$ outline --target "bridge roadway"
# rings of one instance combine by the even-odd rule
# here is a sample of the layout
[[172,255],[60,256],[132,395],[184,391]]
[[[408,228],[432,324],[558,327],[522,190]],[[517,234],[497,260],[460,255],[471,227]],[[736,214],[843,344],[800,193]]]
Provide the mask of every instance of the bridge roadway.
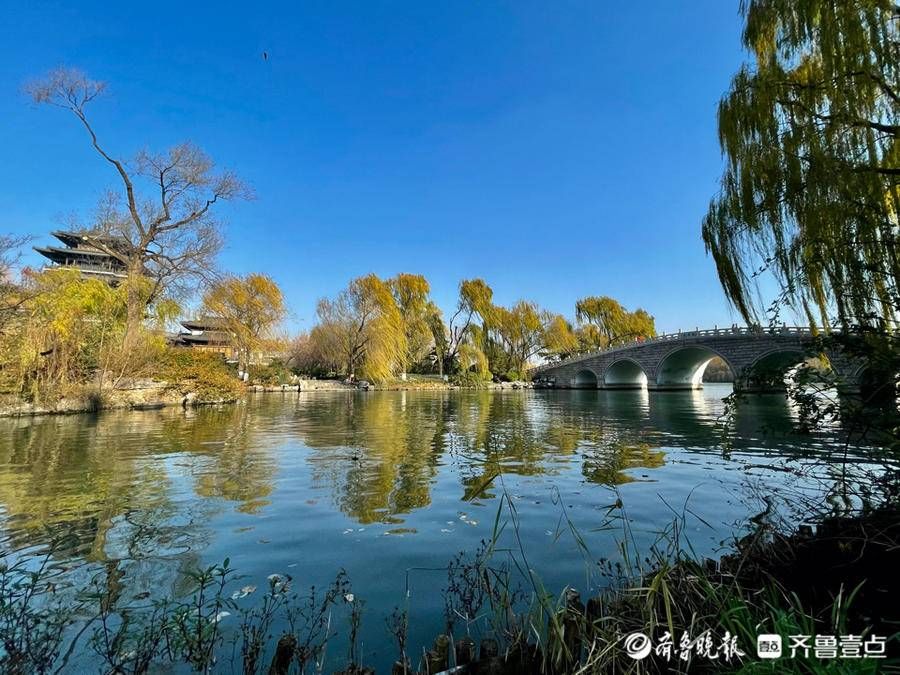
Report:
[[[735,390],[750,392],[784,390],[783,373],[807,358],[814,337],[809,329],[801,327],[762,328],[732,327],[667,334],[602,351],[581,355],[556,363],[540,365],[531,371],[532,380],[561,388],[622,389],[646,388],[654,390],[701,389],[704,370],[716,355],[726,362],[735,377]],[[858,392],[865,377],[865,363],[839,354],[828,354],[831,367],[844,385],[841,390]]]

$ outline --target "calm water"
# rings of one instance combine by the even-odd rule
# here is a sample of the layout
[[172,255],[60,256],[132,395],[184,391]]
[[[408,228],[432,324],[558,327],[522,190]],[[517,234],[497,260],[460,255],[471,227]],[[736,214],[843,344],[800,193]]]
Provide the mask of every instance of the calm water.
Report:
[[[248,583],[264,588],[269,573],[290,574],[300,586],[326,584],[341,567],[349,572],[356,595],[366,601],[362,638],[368,662],[383,668],[393,656],[383,617],[403,600],[409,582],[413,650],[440,631],[444,573],[419,568],[441,568],[456,551],[472,549],[491,534],[504,489],[515,505],[530,563],[551,591],[575,584],[583,593],[602,581],[592,573],[596,558],[614,557],[625,517],[639,546],[648,546],[675,517],[685,514],[686,533],[698,554],[713,554],[754,514],[767,508],[761,496],[775,494],[785,510],[800,510],[834,486],[836,438],[790,436],[790,412],[783,397],[758,397],[741,405],[727,436],[718,424],[729,385],[708,385],[704,392],[344,392],[254,396],[246,404],[216,408],[112,413],[0,421],[0,527],[3,550],[20,554],[37,550],[63,533],[76,536],[56,558],[79,575],[116,568],[131,594],[184,589],[183,570],[229,558]],[[583,536],[590,553],[580,550],[569,531],[567,517]],[[623,503],[611,528],[606,514],[619,497]],[[341,665],[339,640],[333,648]]]

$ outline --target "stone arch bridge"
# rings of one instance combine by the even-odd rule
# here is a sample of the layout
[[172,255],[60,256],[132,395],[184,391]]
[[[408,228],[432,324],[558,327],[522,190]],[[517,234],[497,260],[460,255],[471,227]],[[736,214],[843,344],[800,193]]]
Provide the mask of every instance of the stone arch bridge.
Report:
[[[718,356],[730,367],[735,379],[735,390],[749,392],[784,391],[783,374],[807,358],[814,337],[808,328],[788,327],[771,329],[736,327],[669,334],[602,351],[574,357],[558,363],[542,365],[531,371],[533,381],[561,388],[618,389],[646,388],[656,390],[701,389],[704,370],[712,359]],[[848,392],[858,392],[866,376],[864,363],[836,354],[829,354],[830,365]]]

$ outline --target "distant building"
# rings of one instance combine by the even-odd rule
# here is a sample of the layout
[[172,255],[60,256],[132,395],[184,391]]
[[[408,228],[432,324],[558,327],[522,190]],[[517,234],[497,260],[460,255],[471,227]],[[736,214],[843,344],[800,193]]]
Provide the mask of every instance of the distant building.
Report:
[[190,348],[205,351],[221,353],[227,359],[231,359],[235,356],[231,335],[227,330],[223,321],[214,317],[204,317],[193,320],[186,320],[181,322],[184,331],[176,335],[172,342],[173,346]]
[[63,231],[57,231],[50,233],[62,243],[64,247],[34,247],[36,251],[53,263],[43,268],[66,267],[78,270],[83,276],[102,279],[112,284],[117,284],[127,277],[126,267],[119,259],[89,242],[98,241],[110,250],[124,249],[125,243],[122,239],[105,235]]
[[[178,348],[189,348],[203,351],[220,353],[227,362],[236,362],[239,355],[231,333],[222,319],[215,317],[202,317],[197,319],[181,321],[182,332],[169,336],[169,345]],[[268,365],[274,360],[285,360],[286,356],[282,352],[266,351],[253,351],[248,356],[249,363],[253,365]]]

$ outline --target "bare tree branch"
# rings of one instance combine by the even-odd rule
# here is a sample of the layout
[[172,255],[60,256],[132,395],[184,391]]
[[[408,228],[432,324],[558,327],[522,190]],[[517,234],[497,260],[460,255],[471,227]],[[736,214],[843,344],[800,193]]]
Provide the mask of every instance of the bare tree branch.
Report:
[[[57,68],[42,79],[28,85],[27,90],[36,103],[56,106],[71,111],[88,132],[92,146],[100,156],[114,167],[121,181],[126,209],[122,210],[117,199],[109,198],[102,203],[93,227],[82,233],[85,242],[110,255],[126,267],[130,288],[143,284],[142,279],[150,279],[151,287],[149,297],[143,292],[129,293],[129,333],[140,323],[145,307],[174,283],[193,277],[205,277],[212,268],[214,258],[221,246],[220,228],[212,216],[213,207],[222,201],[252,198],[252,193],[231,171],[216,172],[214,162],[202,149],[190,142],[182,142],[163,153],[139,152],[131,166],[111,155],[100,142],[85,107],[107,90],[105,83],[92,80],[77,69]],[[144,180],[152,190],[144,198],[138,191],[138,180]]]

